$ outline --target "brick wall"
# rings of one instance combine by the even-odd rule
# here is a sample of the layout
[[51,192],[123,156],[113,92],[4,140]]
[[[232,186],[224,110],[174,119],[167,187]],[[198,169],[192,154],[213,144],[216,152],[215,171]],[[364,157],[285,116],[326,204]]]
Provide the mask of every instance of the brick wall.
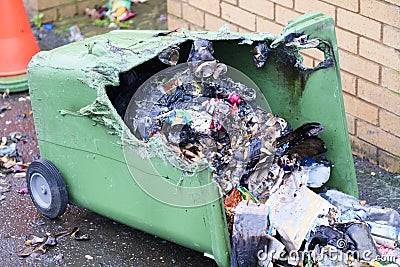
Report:
[[45,15],[43,19],[43,23],[51,22],[57,20],[61,18],[66,18],[71,17],[79,13],[84,13],[84,8],[88,7],[92,8],[95,5],[100,3],[103,1],[93,0],[23,0],[29,18],[30,18],[41,13]]
[[[216,30],[225,24],[230,24],[232,31],[244,32],[263,31],[278,34],[289,20],[310,11],[319,11],[331,16],[335,19],[340,61],[342,82],[347,121],[353,153],[366,158],[384,168],[400,173],[400,36],[400,0],[206,0],[202,1],[194,0],[167,0],[168,16],[168,25],[171,30],[180,27],[192,30]],[[315,65],[322,59],[322,53],[315,53],[311,50],[303,53],[306,64]]]

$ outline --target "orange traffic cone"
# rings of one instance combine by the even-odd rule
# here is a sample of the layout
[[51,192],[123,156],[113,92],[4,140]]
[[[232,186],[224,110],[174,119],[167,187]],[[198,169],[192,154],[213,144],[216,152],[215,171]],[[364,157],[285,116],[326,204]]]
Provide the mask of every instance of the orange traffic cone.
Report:
[[39,47],[31,30],[30,24],[23,4],[23,0],[0,0],[0,5],[2,12],[0,16],[0,91],[4,91],[8,88],[12,92],[17,92],[27,90],[28,88],[26,77],[26,72],[27,66],[33,55],[40,51]]

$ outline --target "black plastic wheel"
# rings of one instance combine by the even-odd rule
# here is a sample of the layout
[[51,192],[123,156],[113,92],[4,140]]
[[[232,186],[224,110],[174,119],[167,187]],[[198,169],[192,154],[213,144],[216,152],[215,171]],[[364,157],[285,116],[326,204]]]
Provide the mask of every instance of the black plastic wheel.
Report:
[[49,161],[45,159],[39,159],[31,163],[28,168],[26,178],[30,196],[36,208],[45,216],[53,219],[63,214],[66,210],[68,203],[68,195],[65,183],[58,169]]

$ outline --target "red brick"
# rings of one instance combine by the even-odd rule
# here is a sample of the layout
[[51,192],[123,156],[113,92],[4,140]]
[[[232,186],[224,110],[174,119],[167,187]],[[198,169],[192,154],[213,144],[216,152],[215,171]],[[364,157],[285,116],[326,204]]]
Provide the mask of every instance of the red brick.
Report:
[[183,3],[182,6],[182,10],[183,18],[188,21],[201,27],[204,27],[204,12],[190,5]]
[[343,96],[344,100],[344,104],[346,112],[358,118],[360,118],[366,121],[375,125],[379,124],[378,123],[378,108],[356,97],[346,93],[344,93]]
[[295,0],[295,10],[300,12],[302,13],[306,13],[312,11],[316,11],[324,13],[324,14],[332,17],[335,18],[335,6],[322,2],[318,0]]
[[170,14],[168,14],[168,21],[167,19],[168,25],[168,29],[173,30],[179,28],[189,29],[189,23],[182,19],[177,17]]
[[255,31],[256,16],[253,14],[238,7],[225,3],[221,3],[221,10],[222,18],[231,22],[239,25],[243,28],[245,28],[251,31]]
[[363,37],[360,37],[359,52],[360,55],[366,58],[379,63],[385,66],[395,69],[400,67],[400,53],[393,48],[374,41],[372,41]]
[[375,0],[360,0],[360,13],[365,16],[385,23],[396,27],[400,27],[400,9],[399,5],[396,5]]
[[357,12],[359,11],[359,5],[358,0],[321,0],[324,2],[329,3],[333,5],[335,5],[342,8],[352,11]]
[[276,5],[275,10],[275,18],[276,22],[281,23],[279,24],[285,25],[291,20],[303,14],[293,11],[289,9]]
[[353,32],[360,35],[364,35],[368,37],[376,40],[380,40],[381,34],[381,23],[371,19],[349,11],[339,8],[337,10],[337,25],[342,28]]
[[391,154],[381,150],[379,150],[378,153],[379,166],[382,168],[395,173],[400,174],[400,157]]
[[388,25],[384,25],[383,30],[383,41],[385,44],[395,48],[400,49],[400,28],[396,28]]
[[341,76],[342,88],[343,91],[353,95],[356,95],[356,87],[357,77],[342,70],[341,72]]
[[364,78],[373,82],[379,83],[379,65],[373,62],[360,57],[343,50],[339,49],[340,66],[344,70],[348,72]]
[[285,27],[274,22],[270,21],[266,19],[259,17],[257,17],[256,20],[256,31],[259,32],[266,32],[275,34],[279,34],[282,30]]
[[270,1],[280,5],[283,6],[291,8],[293,8],[294,4],[294,2],[293,4],[294,0],[270,0]]
[[400,115],[400,95],[383,87],[374,84],[359,78],[358,83],[358,96],[363,99],[371,103],[373,103],[397,115]]
[[362,158],[366,158],[367,159],[371,162],[375,164],[379,163],[378,162],[378,158],[377,153],[378,155],[378,150],[375,146],[360,139],[354,136],[350,136],[350,142],[353,153],[354,154]]
[[258,15],[266,18],[273,19],[274,19],[274,4],[267,0],[239,0],[239,7]]
[[204,0],[200,1],[196,0],[189,0],[189,4],[197,8],[205,11],[214,15],[219,16],[220,16],[220,1],[218,0]]
[[226,21],[220,18],[207,13],[205,13],[205,28],[208,30],[212,31],[216,31],[220,29],[223,26],[227,24],[230,25],[231,31],[237,32],[238,31],[238,27],[235,25],[233,25]]
[[395,155],[400,155],[400,138],[388,133],[377,127],[361,120],[357,120],[357,136],[365,141],[374,145],[386,151]]
[[[400,116],[394,114],[382,109],[380,109],[379,114],[379,124],[381,128],[388,132],[400,137]],[[400,142],[399,145],[400,147]]]
[[345,50],[353,53],[356,54],[358,53],[358,35],[354,34],[350,32],[337,27],[336,29],[336,33],[338,46],[339,47]]
[[178,0],[167,0],[167,11],[168,13],[180,18],[182,18],[182,2]]
[[391,90],[395,92],[400,93],[400,71],[391,69],[390,68],[382,67],[382,71],[381,74],[382,74],[381,78],[381,82],[382,86],[386,87]]

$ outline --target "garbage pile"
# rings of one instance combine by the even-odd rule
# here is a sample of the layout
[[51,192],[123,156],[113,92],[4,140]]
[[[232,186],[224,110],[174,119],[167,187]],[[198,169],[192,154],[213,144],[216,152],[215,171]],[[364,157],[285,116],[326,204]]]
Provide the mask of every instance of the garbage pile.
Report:
[[94,24],[100,26],[107,26],[111,28],[121,27],[122,28],[126,28],[130,25],[122,23],[127,21],[136,15],[131,8],[131,0],[108,0],[105,5],[96,5],[92,8],[86,8],[85,12],[88,17],[95,19]]
[[[388,227],[397,234],[400,227],[399,221],[394,221],[389,226],[386,221],[375,224],[368,219],[372,212],[365,207],[341,206],[334,202],[336,196],[330,197],[333,191],[326,191],[324,198],[308,188],[319,188],[328,181],[332,164],[327,158],[320,155],[327,151],[324,142],[318,135],[324,130],[324,126],[317,122],[306,123],[294,130],[285,119],[271,113],[269,107],[260,105],[261,91],[236,81],[229,75],[231,68],[215,59],[212,43],[206,40],[198,39],[193,43],[186,65],[174,67],[175,73],[172,78],[162,77],[135,100],[134,107],[135,113],[126,122],[136,136],[146,142],[155,137],[160,138],[183,161],[189,165],[205,159],[213,168],[213,177],[220,187],[223,193],[228,225],[232,239],[231,266],[347,266],[351,265],[358,266],[363,262],[372,266],[385,265],[377,243],[398,252],[397,245],[399,236],[383,234],[380,227]],[[253,50],[254,67],[262,68],[265,64],[269,49],[267,43],[259,43]],[[160,53],[159,58],[164,64],[176,65],[179,58],[179,47],[172,46]],[[393,216],[398,216],[398,212],[391,210]]]

